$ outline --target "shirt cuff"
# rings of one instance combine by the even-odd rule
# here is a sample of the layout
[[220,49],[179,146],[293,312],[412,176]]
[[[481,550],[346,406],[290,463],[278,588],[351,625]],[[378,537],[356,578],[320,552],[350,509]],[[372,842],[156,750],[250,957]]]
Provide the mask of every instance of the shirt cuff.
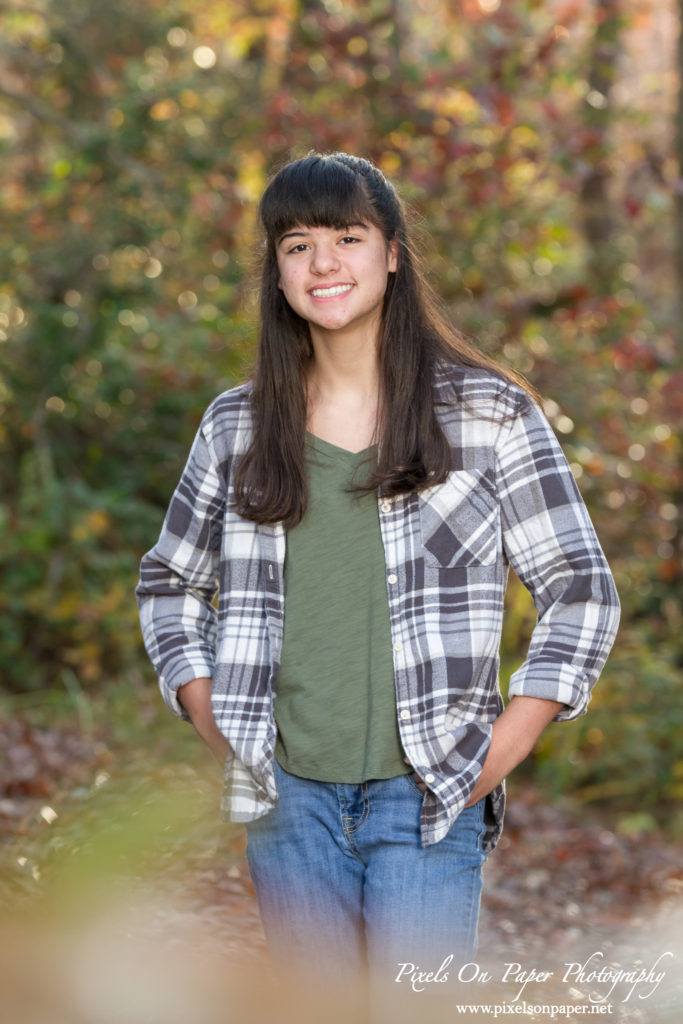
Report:
[[589,681],[586,676],[569,665],[550,662],[546,664],[523,665],[511,676],[507,697],[525,696],[558,701],[565,705],[552,720],[557,722],[568,721],[578,718],[586,712],[591,697]]

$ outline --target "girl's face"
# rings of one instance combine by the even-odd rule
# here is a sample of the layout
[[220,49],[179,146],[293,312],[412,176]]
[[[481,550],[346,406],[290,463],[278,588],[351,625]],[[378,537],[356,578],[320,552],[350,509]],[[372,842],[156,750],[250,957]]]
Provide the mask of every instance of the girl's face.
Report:
[[309,323],[312,334],[347,330],[377,333],[389,274],[397,268],[397,246],[395,242],[388,245],[381,231],[371,223],[357,223],[340,228],[295,226],[279,238],[276,249],[280,277],[278,284],[291,308]]

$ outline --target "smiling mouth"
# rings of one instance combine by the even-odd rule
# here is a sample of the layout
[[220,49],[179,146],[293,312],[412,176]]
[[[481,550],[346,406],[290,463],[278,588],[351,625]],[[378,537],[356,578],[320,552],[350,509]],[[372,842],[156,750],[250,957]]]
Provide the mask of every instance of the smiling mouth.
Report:
[[313,297],[320,298],[325,298],[337,296],[347,292],[354,286],[349,283],[345,283],[325,288],[317,288],[311,289],[310,293]]

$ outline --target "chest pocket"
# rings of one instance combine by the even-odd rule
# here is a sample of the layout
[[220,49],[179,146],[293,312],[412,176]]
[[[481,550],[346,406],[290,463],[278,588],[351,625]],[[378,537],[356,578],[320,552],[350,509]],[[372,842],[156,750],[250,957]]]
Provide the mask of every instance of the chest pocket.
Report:
[[425,563],[446,568],[494,564],[498,556],[499,546],[499,508],[492,474],[478,470],[451,472],[445,482],[419,492],[419,512]]

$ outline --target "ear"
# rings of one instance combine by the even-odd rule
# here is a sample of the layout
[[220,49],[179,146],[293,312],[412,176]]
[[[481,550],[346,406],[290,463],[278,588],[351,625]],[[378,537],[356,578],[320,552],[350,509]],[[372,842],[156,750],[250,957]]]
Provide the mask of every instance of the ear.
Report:
[[387,265],[388,272],[396,272],[398,265],[398,242],[394,238],[388,245],[388,267]]

